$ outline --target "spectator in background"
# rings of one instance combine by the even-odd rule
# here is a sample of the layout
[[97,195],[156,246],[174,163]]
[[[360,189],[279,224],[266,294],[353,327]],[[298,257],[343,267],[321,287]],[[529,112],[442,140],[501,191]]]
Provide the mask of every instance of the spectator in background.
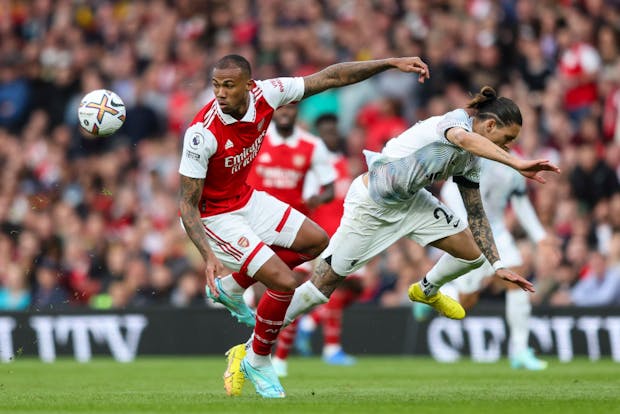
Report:
[[607,199],[620,190],[620,186],[616,173],[601,159],[597,155],[595,146],[591,144],[584,144],[579,146],[577,164],[569,173],[571,188],[573,194],[585,208],[591,211],[598,202],[603,199]]
[[30,86],[28,82],[24,77],[21,68],[19,54],[14,54],[10,55],[3,55],[0,62],[0,127],[5,127],[17,132],[27,119],[29,106],[30,92]]
[[27,284],[27,275],[23,268],[18,264],[11,264],[4,268],[4,276],[1,278],[3,287],[0,287],[0,310],[10,311],[27,310],[30,304],[31,296]]
[[608,265],[606,256],[596,251],[590,253],[588,270],[582,278],[574,284],[570,291],[570,304],[587,307],[592,306],[601,306],[620,305],[620,267],[616,264],[610,267]]
[[389,97],[381,98],[361,108],[357,121],[360,127],[367,132],[364,144],[364,148],[373,151],[380,151],[387,141],[403,132],[408,126],[406,119],[401,115],[401,104],[399,100]]
[[568,42],[560,57],[558,64],[560,77],[565,91],[564,102],[564,107],[568,111],[570,118],[574,125],[578,125],[583,118],[591,113],[598,98],[596,80],[601,67],[601,58],[599,52],[592,46],[593,36],[593,21],[588,19],[587,15],[576,8],[569,8],[567,12],[567,24],[565,28],[567,32]]
[[61,273],[57,264],[49,259],[44,259],[34,268],[35,282],[36,282],[32,296],[31,309],[39,311],[66,308],[69,303],[69,295],[67,291],[61,283]]

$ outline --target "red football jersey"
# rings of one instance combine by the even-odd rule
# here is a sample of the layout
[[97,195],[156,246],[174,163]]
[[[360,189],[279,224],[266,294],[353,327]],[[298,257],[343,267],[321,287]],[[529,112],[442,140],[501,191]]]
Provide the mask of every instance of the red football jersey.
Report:
[[246,113],[240,121],[222,112],[216,101],[212,100],[198,113],[185,133],[183,151],[179,170],[180,174],[194,178],[205,178],[204,187],[199,206],[202,217],[209,216],[239,209],[245,205],[251,196],[252,189],[246,182],[251,165],[258,153],[275,109],[278,107],[301,99],[304,91],[304,83],[302,78],[279,78],[266,81],[256,81],[255,86],[250,92],[250,104]]
[[306,131],[296,127],[291,136],[285,138],[279,135],[274,125],[270,125],[261,149],[248,176],[248,184],[259,190],[265,191],[306,215],[310,212],[304,203],[303,192],[304,182],[308,173],[314,173],[321,186],[334,181],[336,174],[329,160],[329,153],[322,140]]
[[335,197],[331,202],[321,205],[313,211],[310,217],[321,227],[327,232],[330,237],[334,234],[338,227],[344,211],[344,201],[347,193],[352,181],[349,171],[348,159],[343,154],[333,154],[334,157],[332,162],[337,174],[335,182]]

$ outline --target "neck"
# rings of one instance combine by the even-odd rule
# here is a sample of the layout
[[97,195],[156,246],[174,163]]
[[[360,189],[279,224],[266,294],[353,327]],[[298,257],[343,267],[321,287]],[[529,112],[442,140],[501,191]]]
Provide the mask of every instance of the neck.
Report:
[[235,111],[230,113],[229,115],[238,120],[240,120],[244,117],[248,110],[250,101],[249,92],[248,92],[246,96],[246,99],[244,103],[240,105],[240,107]]
[[284,138],[288,138],[288,137],[292,136],[294,130],[294,126],[286,127],[280,127],[276,126],[276,129],[279,135]]

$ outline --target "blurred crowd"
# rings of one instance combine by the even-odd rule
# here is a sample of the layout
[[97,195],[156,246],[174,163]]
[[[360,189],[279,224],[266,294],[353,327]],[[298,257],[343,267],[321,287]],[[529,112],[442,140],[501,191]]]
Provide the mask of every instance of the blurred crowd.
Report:
[[[362,83],[316,95],[300,103],[300,119],[311,131],[318,116],[330,113],[338,116],[342,143],[350,161],[352,176],[365,170],[361,148],[380,149],[386,141],[420,119],[463,106],[482,85],[490,85],[519,104],[525,122],[515,150],[526,157],[546,157],[559,164],[564,172],[543,185],[529,183],[532,200],[545,228],[557,236],[564,256],[556,263],[538,255],[509,210],[506,217],[518,238],[530,275],[538,288],[534,303],[548,306],[620,304],[620,0],[168,0],[107,1],[85,0],[0,0],[0,310],[39,310],[71,307],[120,308],[139,306],[204,306],[202,260],[179,225],[177,201],[179,184],[178,167],[183,131],[196,112],[211,98],[210,69],[219,58],[231,52],[245,56],[253,65],[253,77],[303,76],[335,62],[420,55],[431,67],[431,80],[419,85],[414,76],[390,70]],[[408,303],[406,287],[432,267],[438,253],[403,240],[368,266],[362,300],[393,307]],[[127,121],[119,133],[109,138],[87,138],[78,132],[77,104],[86,92],[105,87],[118,93],[127,105]]]

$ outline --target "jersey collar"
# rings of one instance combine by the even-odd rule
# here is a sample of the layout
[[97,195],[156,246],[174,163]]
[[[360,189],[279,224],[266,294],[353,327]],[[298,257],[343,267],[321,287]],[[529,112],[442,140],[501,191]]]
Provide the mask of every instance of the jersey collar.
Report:
[[272,145],[286,145],[292,147],[296,145],[299,139],[301,132],[298,126],[295,126],[293,133],[290,137],[285,138],[280,135],[277,130],[274,124],[270,123],[267,134],[269,135],[269,139]]
[[229,125],[238,122],[254,122],[256,118],[256,112],[254,94],[248,91],[249,95],[249,101],[248,108],[245,114],[240,121],[231,116],[222,112],[220,107],[216,99],[215,103],[217,107],[217,112],[220,118],[224,124]]

